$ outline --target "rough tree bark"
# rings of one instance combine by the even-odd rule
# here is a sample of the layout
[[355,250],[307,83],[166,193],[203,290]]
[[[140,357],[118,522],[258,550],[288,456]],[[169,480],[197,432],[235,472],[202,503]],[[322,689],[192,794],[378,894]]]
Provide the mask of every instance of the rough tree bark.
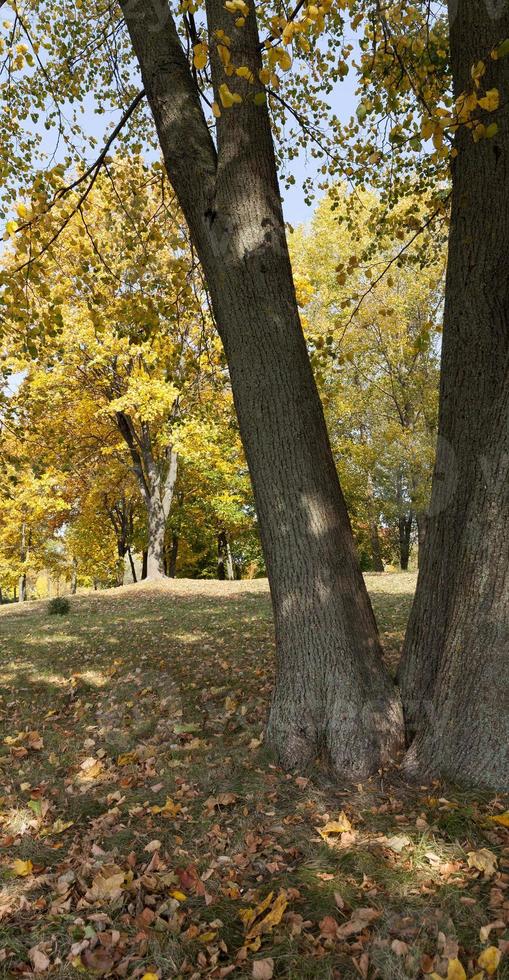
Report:
[[[302,768],[322,755],[339,775],[360,778],[384,765],[401,744],[400,700],[384,668],[374,618],[355,551],[350,525],[300,324],[287,247],[268,109],[254,103],[261,58],[254,2],[250,4],[244,27],[238,28],[221,0],[207,0],[206,11],[212,55],[212,76],[216,99],[224,81],[244,99],[232,109],[223,109],[217,123],[217,150],[203,114],[197,87],[168,6],[163,0],[126,0],[121,5],[141,69],[145,90],[153,113],[168,174],[188,224],[210,290],[214,312],[226,354],[242,438],[251,475],[273,603],[277,648],[277,679],[268,723],[267,740],[284,766]],[[233,74],[226,79],[213,42],[219,29],[230,37],[232,63],[250,68],[256,82],[252,85]]]
[[[475,142],[465,127],[457,132],[457,155],[452,164],[453,192],[443,340],[438,449],[426,545],[406,641],[401,678],[409,737],[416,735],[408,756],[408,768],[508,790],[509,786],[509,275],[509,118],[506,109],[495,116],[499,129],[496,137]],[[455,96],[472,87],[471,66],[481,60],[487,65],[482,87],[499,89],[503,108],[509,96],[509,59],[492,60],[489,52],[509,36],[509,5],[456,0],[450,6],[450,37]]]

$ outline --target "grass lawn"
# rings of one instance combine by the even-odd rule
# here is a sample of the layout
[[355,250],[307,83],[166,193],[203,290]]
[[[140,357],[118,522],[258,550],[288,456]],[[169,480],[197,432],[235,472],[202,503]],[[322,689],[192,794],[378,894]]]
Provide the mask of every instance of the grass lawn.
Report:
[[[265,581],[226,583],[176,580],[156,587],[143,584],[73,598],[68,616],[48,616],[46,602],[0,608],[0,976],[104,977],[195,977],[385,978],[392,980],[434,973],[455,980],[471,977],[501,960],[494,976],[509,978],[509,830],[494,818],[508,810],[508,801],[483,795],[474,797],[437,785],[410,788],[392,775],[353,787],[331,785],[324,774],[286,775],[271,763],[261,741],[272,681],[274,647],[268,591]],[[388,661],[396,664],[415,583],[413,574],[367,575]]]

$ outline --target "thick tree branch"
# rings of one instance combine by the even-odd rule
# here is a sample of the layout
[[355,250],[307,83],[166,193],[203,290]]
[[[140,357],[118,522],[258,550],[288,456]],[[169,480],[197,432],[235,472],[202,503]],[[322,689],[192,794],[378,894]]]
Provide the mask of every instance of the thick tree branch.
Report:
[[195,241],[203,241],[208,234],[207,215],[212,207],[215,191],[217,157],[214,145],[200,101],[200,94],[179,38],[174,20],[166,0],[121,0],[122,11],[141,69],[144,86],[154,118],[169,177]]

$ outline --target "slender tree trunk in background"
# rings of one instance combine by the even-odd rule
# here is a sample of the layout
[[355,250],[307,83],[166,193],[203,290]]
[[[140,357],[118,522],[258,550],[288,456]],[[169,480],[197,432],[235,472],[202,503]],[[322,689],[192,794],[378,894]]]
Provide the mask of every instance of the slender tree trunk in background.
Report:
[[418,568],[422,567],[425,543],[427,536],[428,520],[428,516],[426,512],[421,511],[416,513],[416,519],[418,542]]
[[227,535],[225,531],[221,531],[218,535],[218,578],[221,580],[225,580],[232,581],[234,578],[234,571],[230,547]]
[[373,570],[376,572],[384,572],[384,565],[382,557],[381,547],[378,524],[375,522],[370,522],[370,536]]
[[169,554],[168,567],[168,577],[172,578],[176,578],[176,567],[178,554],[179,540],[179,536],[173,531],[171,546]]
[[77,559],[73,557],[72,564],[70,590],[72,595],[75,595],[77,590],[77,570],[78,566]]
[[146,580],[147,578],[148,553],[147,549],[143,549],[142,556],[142,565],[141,580]]
[[117,569],[117,585],[122,586],[124,582],[125,572],[125,556],[127,552],[127,546],[125,541],[122,536],[121,538],[117,540],[117,552],[118,556]]
[[[28,559],[30,543],[30,534],[27,530],[26,522],[23,520],[21,531],[21,536],[20,557],[21,563],[25,563]],[[24,602],[28,600],[27,587],[27,580],[26,571],[23,571],[19,579],[19,603]]]
[[[267,106],[254,104],[253,97],[259,87],[233,75],[227,78],[229,87],[243,96],[242,104],[223,110],[217,122],[217,153],[201,109],[196,86],[167,4],[158,0],[122,4],[154,118],[167,169],[203,267],[228,363],[240,430],[252,480],[274,611],[277,649],[277,677],[267,732],[268,743],[284,766],[302,768],[322,756],[339,775],[360,778],[384,765],[401,744],[401,712],[398,694],[383,665],[375,621],[361,572],[301,327],[289,259]],[[261,67],[260,48],[253,2],[243,28],[237,28],[221,0],[207,0],[206,9],[212,53],[212,71],[215,94],[225,79],[213,42],[214,32],[224,30],[230,38],[232,63],[249,67],[256,81]]]
[[[370,539],[373,570],[377,572],[383,572],[384,570],[378,524],[379,516],[379,511],[374,492],[373,482],[371,474],[367,473],[367,491]],[[365,427],[362,423],[360,427],[361,440],[363,444],[367,445],[367,439],[365,431]]]
[[[426,772],[439,772],[452,779],[486,785],[500,790],[509,788],[509,234],[509,115],[504,111],[495,115],[499,130],[495,137],[474,142],[468,130],[460,129],[457,136],[458,155],[453,162],[453,194],[443,338],[438,451],[433,486],[428,537],[405,646],[401,680],[410,735],[416,734],[408,759],[408,768]],[[493,5],[460,0],[452,5],[450,31],[455,97],[471,87],[471,66],[481,60],[487,65],[482,87],[499,89],[502,107],[509,99],[509,58],[491,60],[490,51],[509,36],[509,11],[507,3],[494,14]]]
[[402,570],[406,571],[408,569],[410,553],[411,535],[413,520],[413,514],[411,513],[407,515],[400,516],[398,523],[399,535],[400,566]]
[[135,566],[130,546],[129,548],[128,546],[127,551],[133,580],[133,584],[137,582],[137,578]]

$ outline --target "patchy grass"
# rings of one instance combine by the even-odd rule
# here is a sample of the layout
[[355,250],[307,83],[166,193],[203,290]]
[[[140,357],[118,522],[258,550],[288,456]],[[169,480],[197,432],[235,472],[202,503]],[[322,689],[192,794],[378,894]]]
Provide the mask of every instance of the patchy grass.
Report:
[[[73,598],[68,616],[49,616],[45,602],[0,609],[0,784],[0,976],[112,977],[216,977],[381,978],[419,977],[432,970],[445,977],[449,961],[459,956],[469,977],[478,972],[477,957],[490,944],[504,953],[496,976],[509,978],[509,831],[489,818],[506,810],[507,801],[465,795],[435,785],[417,790],[387,779],[352,788],[332,786],[325,778],[284,775],[266,757],[261,739],[272,682],[273,640],[269,595],[264,581],[233,583],[175,581],[155,586],[141,585]],[[416,579],[412,574],[367,575],[389,662],[395,666]],[[342,814],[343,831],[323,836],[318,832]]]

